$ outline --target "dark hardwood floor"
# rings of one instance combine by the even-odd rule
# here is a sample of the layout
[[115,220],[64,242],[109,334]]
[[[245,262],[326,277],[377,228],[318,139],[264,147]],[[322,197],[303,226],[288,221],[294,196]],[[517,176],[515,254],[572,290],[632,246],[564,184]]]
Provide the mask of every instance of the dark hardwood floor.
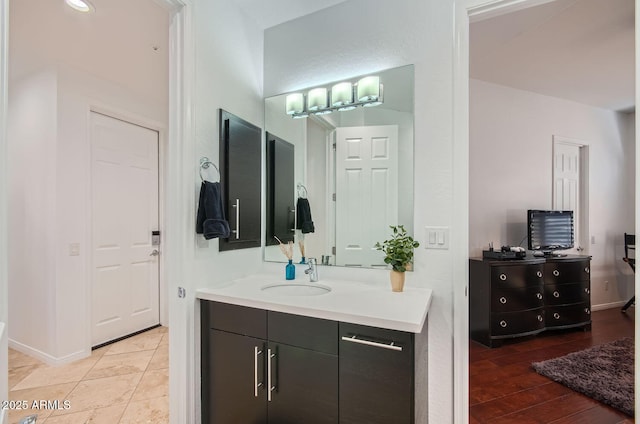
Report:
[[491,349],[471,340],[469,353],[470,395],[470,424],[482,423],[499,424],[512,423],[525,424],[529,423],[556,424],[603,424],[634,423],[634,419],[608,406],[583,395],[536,373],[530,366],[531,362],[549,359],[626,337],[634,337],[634,320],[635,308],[630,308],[626,314],[621,313],[620,308],[592,312],[592,331],[584,331],[580,329],[555,332],[546,332],[533,337],[507,340],[501,347]]

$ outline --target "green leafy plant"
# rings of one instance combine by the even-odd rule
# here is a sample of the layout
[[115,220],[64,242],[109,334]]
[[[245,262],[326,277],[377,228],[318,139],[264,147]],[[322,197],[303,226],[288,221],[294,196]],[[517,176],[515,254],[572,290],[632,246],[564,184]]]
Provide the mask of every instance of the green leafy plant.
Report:
[[414,249],[419,246],[419,242],[415,241],[412,237],[408,235],[403,225],[399,225],[397,226],[390,226],[393,232],[393,234],[391,238],[382,242],[383,243],[377,242],[375,246],[376,249],[382,251],[385,255],[384,262],[391,265],[394,271],[405,272],[407,268],[412,262],[414,254]]

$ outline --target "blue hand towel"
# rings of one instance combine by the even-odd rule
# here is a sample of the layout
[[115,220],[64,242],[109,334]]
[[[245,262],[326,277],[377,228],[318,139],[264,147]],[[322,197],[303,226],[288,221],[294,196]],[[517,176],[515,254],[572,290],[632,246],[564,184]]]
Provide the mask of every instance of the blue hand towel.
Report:
[[308,199],[304,198],[298,198],[297,202],[296,211],[296,228],[301,230],[302,233],[313,233],[315,230],[311,215],[310,206]]
[[229,225],[225,217],[222,201],[221,187],[219,182],[213,182],[203,181],[201,187],[198,206],[196,224],[196,234],[203,234],[205,239],[220,238],[228,238],[230,234],[230,230]]

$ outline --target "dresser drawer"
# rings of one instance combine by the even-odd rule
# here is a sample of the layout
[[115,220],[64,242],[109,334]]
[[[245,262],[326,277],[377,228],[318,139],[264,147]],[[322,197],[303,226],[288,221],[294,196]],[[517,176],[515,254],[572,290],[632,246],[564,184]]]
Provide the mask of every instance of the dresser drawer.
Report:
[[502,287],[493,291],[491,295],[491,310],[496,313],[520,311],[543,307],[544,305],[544,290],[542,285],[537,286],[515,287]]
[[544,265],[544,280],[545,284],[556,284],[575,283],[590,280],[590,261],[574,261],[572,262],[549,262]]
[[545,315],[547,328],[562,327],[566,327],[584,324],[591,320],[591,311],[588,302],[579,304],[564,306],[552,306],[546,307]]
[[493,336],[502,336],[517,335],[527,333],[533,333],[544,330],[545,325],[544,312],[544,308],[538,308],[536,309],[516,312],[502,313],[493,313],[491,319],[491,331]]
[[494,289],[502,287],[518,287],[537,286],[543,282],[543,264],[531,264],[527,265],[503,265],[491,267],[491,278],[492,286]]
[[211,301],[201,300],[201,324],[204,328],[215,329],[263,339],[267,337],[267,311],[260,309]]
[[272,341],[302,348],[335,355],[338,355],[338,335],[339,327],[337,321],[328,320],[284,313],[278,312],[268,311],[268,338]]
[[544,291],[545,301],[546,305],[565,305],[579,303],[589,303],[590,299],[590,284],[588,280],[584,282],[570,284],[544,285]]

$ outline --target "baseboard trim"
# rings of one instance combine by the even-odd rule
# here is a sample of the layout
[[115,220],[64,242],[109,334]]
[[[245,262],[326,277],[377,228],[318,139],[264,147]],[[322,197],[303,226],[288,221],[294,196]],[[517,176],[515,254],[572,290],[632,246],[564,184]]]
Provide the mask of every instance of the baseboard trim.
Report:
[[52,366],[61,366],[90,356],[91,351],[80,351],[61,357],[55,357],[39,350],[9,338],[9,347],[20,352],[35,358]]
[[593,311],[597,311],[616,308],[622,308],[626,303],[626,301],[619,301],[617,302],[606,303],[604,304],[592,305],[591,310]]

